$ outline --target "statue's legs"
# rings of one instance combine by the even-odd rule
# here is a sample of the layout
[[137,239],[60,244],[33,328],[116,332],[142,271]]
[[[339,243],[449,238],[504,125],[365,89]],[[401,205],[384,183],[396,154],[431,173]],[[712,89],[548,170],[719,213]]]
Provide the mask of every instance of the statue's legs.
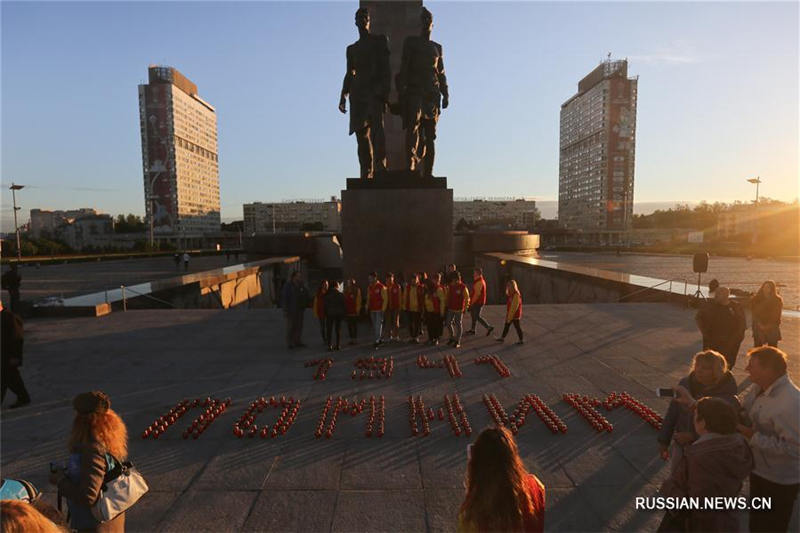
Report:
[[422,121],[423,137],[423,155],[421,155],[423,166],[423,173],[424,177],[432,177],[432,172],[435,156],[435,143],[436,133],[435,135],[436,122],[430,119]]
[[371,129],[371,140],[373,156],[372,162],[374,169],[374,174],[385,174],[387,165],[386,152],[386,143],[384,126],[382,115],[378,119],[373,121]]
[[373,176],[373,163],[372,159],[373,155],[373,150],[369,125],[355,132],[358,149],[358,155],[360,166],[360,177],[363,179],[371,179]]
[[418,110],[413,120],[408,125],[406,132],[405,146],[406,150],[406,158],[409,170],[413,172],[417,170],[420,160],[420,133],[421,111]]

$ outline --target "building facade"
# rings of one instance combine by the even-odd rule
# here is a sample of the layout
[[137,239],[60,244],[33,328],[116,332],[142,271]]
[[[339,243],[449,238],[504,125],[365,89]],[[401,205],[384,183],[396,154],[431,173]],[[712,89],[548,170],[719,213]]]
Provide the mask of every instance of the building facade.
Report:
[[588,242],[615,244],[623,242],[632,228],[635,154],[636,110],[638,77],[629,78],[627,74],[627,60],[609,60],[603,62],[579,82],[577,93],[561,105],[560,116],[559,200],[558,213],[559,223],[563,228],[581,233]]
[[90,208],[82,208],[73,210],[52,210],[30,209],[30,217],[29,234],[33,239],[46,238],[56,238],[60,227],[71,223],[80,217],[97,215],[97,210]]
[[293,231],[300,231],[310,227],[322,231],[339,232],[341,228],[341,201],[334,197],[327,201],[322,200],[314,201],[303,200],[268,203],[256,202],[243,205],[244,227],[244,233],[249,236],[256,234]]
[[453,224],[454,229],[463,221],[470,225],[474,225],[484,228],[513,229],[517,230],[532,229],[536,221],[540,216],[534,200],[522,198],[470,198],[468,199],[455,199],[453,203]]
[[215,108],[198,96],[197,86],[172,67],[150,66],[148,70],[149,84],[139,85],[139,101],[146,216],[148,227],[152,226],[156,237],[177,242],[201,239],[205,233],[220,232],[220,196],[217,143],[217,120]]

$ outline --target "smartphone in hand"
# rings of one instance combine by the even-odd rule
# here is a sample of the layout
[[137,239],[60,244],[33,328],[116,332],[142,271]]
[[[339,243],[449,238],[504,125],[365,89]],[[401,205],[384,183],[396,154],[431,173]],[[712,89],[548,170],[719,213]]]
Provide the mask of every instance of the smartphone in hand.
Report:
[[63,470],[63,467],[59,465],[60,464],[54,462],[50,462],[49,464],[50,472],[53,473]]
[[671,397],[669,398],[675,397],[675,390],[672,388],[658,388],[657,387],[656,392],[657,397]]

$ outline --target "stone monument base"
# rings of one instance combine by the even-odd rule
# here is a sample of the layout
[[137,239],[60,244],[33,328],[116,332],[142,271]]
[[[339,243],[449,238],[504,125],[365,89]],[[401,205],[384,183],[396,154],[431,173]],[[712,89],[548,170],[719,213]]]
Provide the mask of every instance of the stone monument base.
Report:
[[343,271],[345,277],[355,277],[363,291],[366,286],[368,273],[377,271],[382,281],[387,271],[405,275],[420,271],[433,272],[442,271],[453,258],[453,190],[447,188],[446,177],[421,178],[410,173],[393,171],[373,180],[347,179],[347,189],[342,191],[342,229]]

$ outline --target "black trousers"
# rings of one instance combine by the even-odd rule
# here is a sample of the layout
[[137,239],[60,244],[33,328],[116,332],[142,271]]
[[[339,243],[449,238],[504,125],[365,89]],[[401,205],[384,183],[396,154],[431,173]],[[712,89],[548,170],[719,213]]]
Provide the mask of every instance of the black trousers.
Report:
[[750,477],[750,498],[759,497],[766,497],[771,498],[771,510],[751,510],[749,514],[749,528],[751,532],[787,532],[795,501],[800,489],[800,484],[783,485],[765,479],[751,472]]
[[519,340],[523,340],[523,332],[522,332],[519,319],[514,319],[510,322],[506,322],[503,331],[502,338],[505,338],[509,331],[511,323],[513,324],[517,333]]
[[340,339],[341,325],[342,319],[339,317],[326,317],[325,322],[325,331],[324,335],[327,340],[329,346],[335,345],[332,342],[332,330],[335,330],[336,339],[335,346],[339,347],[340,343]]
[[703,339],[703,349],[706,350],[711,349],[716,351],[723,355],[727,361],[729,370],[733,369],[735,365],[742,340],[736,340],[714,341]]
[[434,313],[426,313],[426,323],[428,331],[428,336],[430,340],[438,339],[441,337],[443,330],[443,320],[440,314]]
[[470,330],[474,332],[476,327],[476,322],[484,326],[488,330],[493,328],[481,315],[483,305],[481,304],[470,307],[471,321],[471,326]]
[[323,342],[326,347],[329,343],[329,337],[326,333],[326,319],[324,318],[318,318],[320,327],[320,331]]
[[408,311],[409,323],[409,332],[411,337],[414,338],[418,337],[421,333],[421,313],[419,312]]
[[2,373],[0,374],[1,390],[2,396],[0,397],[0,401],[4,400],[7,390],[10,389],[16,395],[17,400],[26,401],[31,400],[25,386],[19,371],[19,367],[6,364],[2,364]]
[[349,337],[352,341],[353,340],[357,339],[357,332],[358,316],[349,316],[346,318]]

